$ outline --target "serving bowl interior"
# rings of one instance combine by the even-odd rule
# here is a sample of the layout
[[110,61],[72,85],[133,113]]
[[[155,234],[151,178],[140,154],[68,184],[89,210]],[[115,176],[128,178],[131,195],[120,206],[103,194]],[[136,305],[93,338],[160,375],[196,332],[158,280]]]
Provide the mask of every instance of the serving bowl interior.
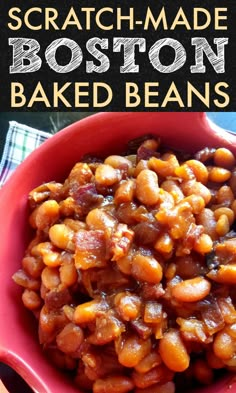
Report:
[[[125,151],[127,142],[142,135],[150,134],[160,136],[165,145],[181,150],[193,152],[207,146],[215,147],[224,146],[229,148],[236,154],[236,137],[210,123],[204,113],[100,113],[73,124],[52,137],[30,155],[17,169],[0,192],[0,215],[1,219],[0,230],[0,297],[1,301],[0,310],[0,359],[11,366],[22,376],[35,392],[46,393],[60,393],[64,391],[71,393],[79,392],[67,378],[50,364],[44,356],[37,340],[37,327],[33,317],[24,308],[21,302],[21,289],[12,281],[12,275],[20,266],[25,249],[30,237],[28,222],[27,195],[30,190],[43,182],[54,180],[61,181],[67,176],[72,166],[86,154],[104,156]],[[199,393],[225,393],[230,388],[230,393],[236,393],[236,387],[233,376],[228,375],[211,386],[198,390]]]

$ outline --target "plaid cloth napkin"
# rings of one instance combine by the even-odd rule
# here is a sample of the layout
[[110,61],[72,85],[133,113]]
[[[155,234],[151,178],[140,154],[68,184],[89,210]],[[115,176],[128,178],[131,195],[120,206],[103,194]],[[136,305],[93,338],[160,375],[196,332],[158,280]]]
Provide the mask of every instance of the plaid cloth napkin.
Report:
[[14,121],[11,121],[9,127],[6,138],[6,140],[0,165],[0,188],[10,176],[19,164],[34,150],[43,142],[48,138],[52,136],[51,134],[20,124]]

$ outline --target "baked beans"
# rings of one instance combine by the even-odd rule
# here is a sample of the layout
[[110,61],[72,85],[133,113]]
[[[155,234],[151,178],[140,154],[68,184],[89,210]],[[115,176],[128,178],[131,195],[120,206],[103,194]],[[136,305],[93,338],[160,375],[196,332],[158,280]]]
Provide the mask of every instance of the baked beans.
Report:
[[236,282],[236,236],[234,224],[236,211],[236,189],[235,185],[236,163],[234,155],[225,148],[212,149],[206,148],[192,156],[171,150],[162,146],[159,139],[149,138],[131,142],[129,154],[125,155],[113,155],[100,160],[93,158],[75,165],[63,183],[51,182],[40,185],[29,193],[29,205],[31,210],[29,222],[34,231],[34,237],[28,246],[20,268],[12,277],[23,289],[22,300],[25,307],[35,314],[39,327],[39,341],[46,354],[58,368],[69,371],[76,385],[83,391],[97,393],[174,393],[176,387],[182,391],[196,383],[206,385],[213,382],[218,369],[236,371],[236,294],[234,286]]

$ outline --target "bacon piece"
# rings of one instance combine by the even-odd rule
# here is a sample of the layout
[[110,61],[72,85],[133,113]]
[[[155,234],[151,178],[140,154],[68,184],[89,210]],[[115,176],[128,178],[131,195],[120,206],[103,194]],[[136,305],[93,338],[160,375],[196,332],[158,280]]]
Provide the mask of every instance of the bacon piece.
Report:
[[75,252],[75,264],[76,268],[84,270],[95,267],[99,267],[100,268],[106,266],[106,244],[105,235],[103,231],[97,230],[88,230],[80,229],[75,235],[75,243],[76,247]]
[[134,236],[134,232],[131,230],[127,228],[129,227],[125,224],[118,224],[116,231],[112,234],[111,241],[111,245],[112,261],[116,261],[121,258],[128,254],[129,249],[131,245]]

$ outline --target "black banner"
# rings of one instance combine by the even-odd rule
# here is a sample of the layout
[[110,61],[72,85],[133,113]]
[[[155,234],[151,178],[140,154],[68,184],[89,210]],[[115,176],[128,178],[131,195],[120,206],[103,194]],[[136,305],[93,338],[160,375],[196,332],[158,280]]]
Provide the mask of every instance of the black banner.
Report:
[[102,3],[92,0],[82,1],[68,0],[61,2],[54,0],[31,2],[33,1],[8,1],[1,4],[1,36],[0,111],[7,111],[132,111],[236,111],[236,36],[235,31],[236,9],[235,0],[183,1],[166,0],[140,2],[131,0],[121,2],[109,0]]

